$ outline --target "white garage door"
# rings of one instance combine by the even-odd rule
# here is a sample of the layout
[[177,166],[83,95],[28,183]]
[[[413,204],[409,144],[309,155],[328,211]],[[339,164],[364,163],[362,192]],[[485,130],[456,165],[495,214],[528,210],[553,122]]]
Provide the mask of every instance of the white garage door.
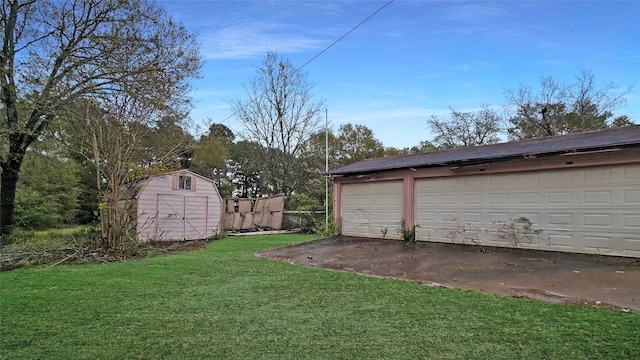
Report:
[[346,184],[342,186],[342,235],[379,238],[383,237],[392,238],[401,238],[395,229],[399,229],[403,214],[403,181],[382,181],[378,182],[355,184]]
[[493,245],[630,256],[640,256],[640,164],[575,169],[423,179],[415,181],[417,238],[423,240]]

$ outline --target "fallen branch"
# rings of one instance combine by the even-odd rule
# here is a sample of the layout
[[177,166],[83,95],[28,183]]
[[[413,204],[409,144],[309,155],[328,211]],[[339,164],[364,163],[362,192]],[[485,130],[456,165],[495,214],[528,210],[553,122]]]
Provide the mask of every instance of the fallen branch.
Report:
[[57,262],[49,266],[56,266],[62,263],[78,254],[82,249],[81,247],[80,249],[76,250],[76,252]]

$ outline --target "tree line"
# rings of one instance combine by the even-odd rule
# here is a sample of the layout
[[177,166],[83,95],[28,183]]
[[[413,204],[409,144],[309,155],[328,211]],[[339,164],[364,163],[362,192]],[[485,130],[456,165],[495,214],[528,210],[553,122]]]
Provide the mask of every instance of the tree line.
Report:
[[482,105],[480,110],[464,112],[451,108],[449,118],[434,116],[427,120],[428,127],[433,135],[431,142],[435,147],[441,149],[492,144],[506,140],[521,140],[540,137],[562,135],[570,133],[633,125],[633,120],[626,115],[614,116],[614,112],[626,105],[625,96],[632,92],[632,86],[621,88],[612,83],[598,84],[591,71],[583,70],[575,77],[575,83],[565,84],[550,76],[542,76],[537,86],[522,84],[516,88],[509,88],[504,91],[505,104],[495,109],[487,105]]
[[268,53],[245,89],[245,97],[229,104],[243,128],[237,132],[211,119],[205,133],[197,138],[190,133],[188,79],[198,76],[202,62],[196,38],[159,8],[145,0],[2,0],[0,23],[4,36],[0,56],[0,168],[0,238],[15,229],[36,229],[99,221],[101,242],[106,249],[119,249],[127,239],[136,239],[130,228],[130,203],[123,204],[122,191],[144,176],[186,168],[216,181],[223,197],[255,197],[281,193],[287,196],[286,208],[294,210],[324,210],[325,140],[329,143],[329,169],[337,168],[364,159],[494,143],[504,138],[521,139],[632,124],[627,116],[613,118],[613,112],[623,106],[631,87],[620,91],[611,83],[598,87],[592,74],[583,70],[575,84],[565,86],[550,77],[543,78],[538,89],[525,85],[504,92],[507,100],[503,115],[487,105],[475,112],[461,112],[452,108],[448,120],[433,116],[426,123],[433,136],[414,146],[400,149],[385,147],[366,125],[342,124],[336,129],[325,129],[323,100],[314,99],[309,77],[277,53]]
[[[18,221],[27,222],[28,208],[36,206],[44,207],[41,215],[69,219],[75,208],[72,195],[62,196],[66,188],[73,189],[85,185],[69,178],[50,192],[45,185],[55,183],[46,177],[60,172],[40,174],[47,169],[38,166],[46,163],[65,173],[91,178],[97,194],[92,203],[105,209],[104,216],[110,223],[103,223],[102,242],[107,249],[121,246],[121,230],[117,220],[122,214],[116,214],[119,186],[138,173],[156,171],[160,166],[145,166],[163,164],[166,154],[147,153],[147,158],[140,160],[139,144],[155,130],[160,119],[170,119],[175,122],[185,118],[188,108],[188,79],[197,76],[202,63],[196,39],[185,27],[174,21],[164,10],[145,0],[2,0],[0,11],[0,31],[3,35],[0,56],[0,109],[3,120],[0,127],[0,237],[10,234]],[[24,183],[25,191],[18,192],[18,182]],[[58,142],[69,146],[57,147]],[[170,148],[167,153],[173,153],[176,149]]]

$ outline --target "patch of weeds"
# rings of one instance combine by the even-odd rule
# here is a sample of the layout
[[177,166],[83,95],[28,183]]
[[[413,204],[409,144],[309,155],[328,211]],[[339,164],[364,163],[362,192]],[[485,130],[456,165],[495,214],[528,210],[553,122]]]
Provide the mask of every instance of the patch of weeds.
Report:
[[516,248],[522,244],[531,244],[534,240],[543,231],[539,229],[534,229],[531,220],[525,217],[521,217],[516,219],[512,219],[507,223],[497,223],[498,227],[496,236],[500,239],[507,242]]
[[99,235],[94,226],[79,226],[79,227],[60,229],[54,229],[43,231],[26,231],[17,229],[8,237],[10,241],[0,248],[0,271],[8,270],[26,266],[46,264],[55,264],[61,261],[66,261],[79,256],[90,249],[95,247],[99,242]]
[[416,230],[419,226],[418,224],[414,225],[410,228],[406,227],[406,222],[404,218],[402,218],[400,224],[400,228],[396,229],[397,233],[399,233],[404,241],[407,242],[415,242],[416,240]]
[[137,256],[140,252],[140,247],[138,242],[134,240],[130,239],[126,239],[123,241],[121,255],[132,257]]
[[215,233],[216,234],[208,239],[211,241],[216,240],[220,240],[228,237],[228,234],[226,230],[222,229]]
[[24,244],[28,244],[33,237],[35,232],[36,231],[28,230],[15,229],[11,234],[0,237],[0,244],[5,247],[12,245],[15,247],[20,246]]
[[469,224],[465,223],[454,217],[451,221],[454,223],[454,227],[452,229],[448,229],[447,237],[451,243],[456,243],[459,238],[460,243],[464,244],[471,243],[475,245],[479,245],[480,243],[477,233],[474,228],[469,228]]
[[80,246],[96,241],[97,231],[94,226],[87,225],[70,228],[58,229],[54,229],[43,231],[30,231],[18,229],[14,230],[11,235],[5,237],[1,251],[4,252],[27,251],[50,250],[57,250]]
[[302,232],[310,234],[320,234],[329,236],[333,236],[336,232],[336,225],[331,216],[330,215],[328,224],[323,211],[307,210],[296,210],[295,213],[286,213],[283,218],[282,229],[298,229]]
[[[330,237],[334,236],[338,233],[339,225],[341,219],[335,219],[331,216],[329,216],[328,221],[324,218],[315,220],[312,228],[306,229],[302,229],[304,233],[319,235]],[[283,226],[283,229],[292,229],[295,227],[289,227]]]
[[338,233],[338,222],[336,222],[332,216],[331,217],[330,215],[328,224],[326,225],[323,233],[322,234],[326,236],[330,236],[331,237]]

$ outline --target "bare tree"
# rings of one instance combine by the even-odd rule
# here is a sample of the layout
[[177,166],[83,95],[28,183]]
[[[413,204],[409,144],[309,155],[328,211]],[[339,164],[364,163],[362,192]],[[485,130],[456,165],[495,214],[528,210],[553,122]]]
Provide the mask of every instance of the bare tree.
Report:
[[321,128],[321,113],[324,107],[323,101],[313,102],[311,91],[313,86],[307,79],[307,75],[299,71],[287,60],[270,51],[266,56],[261,67],[257,69],[257,74],[251,81],[249,87],[245,87],[248,99],[234,101],[231,105],[237,117],[244,124],[244,131],[240,135],[244,140],[257,143],[264,149],[261,155],[261,174],[273,192],[290,194],[296,185],[296,160],[310,136]]
[[428,126],[435,135],[431,142],[439,148],[443,149],[483,145],[495,143],[499,142],[500,127],[501,119],[495,110],[488,107],[488,105],[483,105],[480,111],[474,112],[460,112],[450,108],[451,111],[449,120],[441,120],[436,115],[427,120]]
[[518,89],[508,89],[505,93],[508,106],[515,108],[515,114],[508,119],[511,125],[507,130],[508,134],[511,139],[521,139],[556,135],[566,132],[565,128],[566,122],[564,118],[566,111],[566,106],[567,92],[566,88],[557,81],[551,77],[542,77],[540,83],[540,87],[537,92],[529,85],[521,84]]
[[568,88],[569,98],[571,109],[574,114],[575,121],[571,124],[572,130],[577,131],[593,130],[605,128],[614,125],[610,120],[613,115],[613,112],[625,106],[626,102],[625,96],[633,90],[630,86],[618,91],[618,87],[613,83],[605,83],[598,89],[594,76],[590,71],[582,70],[580,74],[576,76],[576,83]]
[[149,80],[156,85],[155,91],[147,95],[147,102],[166,107],[177,106],[171,100],[178,100],[185,94],[186,78],[195,74],[200,66],[199,52],[194,39],[183,27],[175,23],[161,10],[143,0],[122,1],[118,0],[2,0],[0,23],[3,39],[0,57],[0,101],[5,110],[4,119],[6,130],[2,135],[9,145],[6,152],[0,154],[0,165],[2,169],[2,186],[0,190],[0,235],[10,233],[13,221],[15,190],[25,152],[29,146],[41,136],[53,120],[65,116],[64,110],[80,99],[87,96],[101,103],[115,94],[126,92],[142,94],[142,88]]

